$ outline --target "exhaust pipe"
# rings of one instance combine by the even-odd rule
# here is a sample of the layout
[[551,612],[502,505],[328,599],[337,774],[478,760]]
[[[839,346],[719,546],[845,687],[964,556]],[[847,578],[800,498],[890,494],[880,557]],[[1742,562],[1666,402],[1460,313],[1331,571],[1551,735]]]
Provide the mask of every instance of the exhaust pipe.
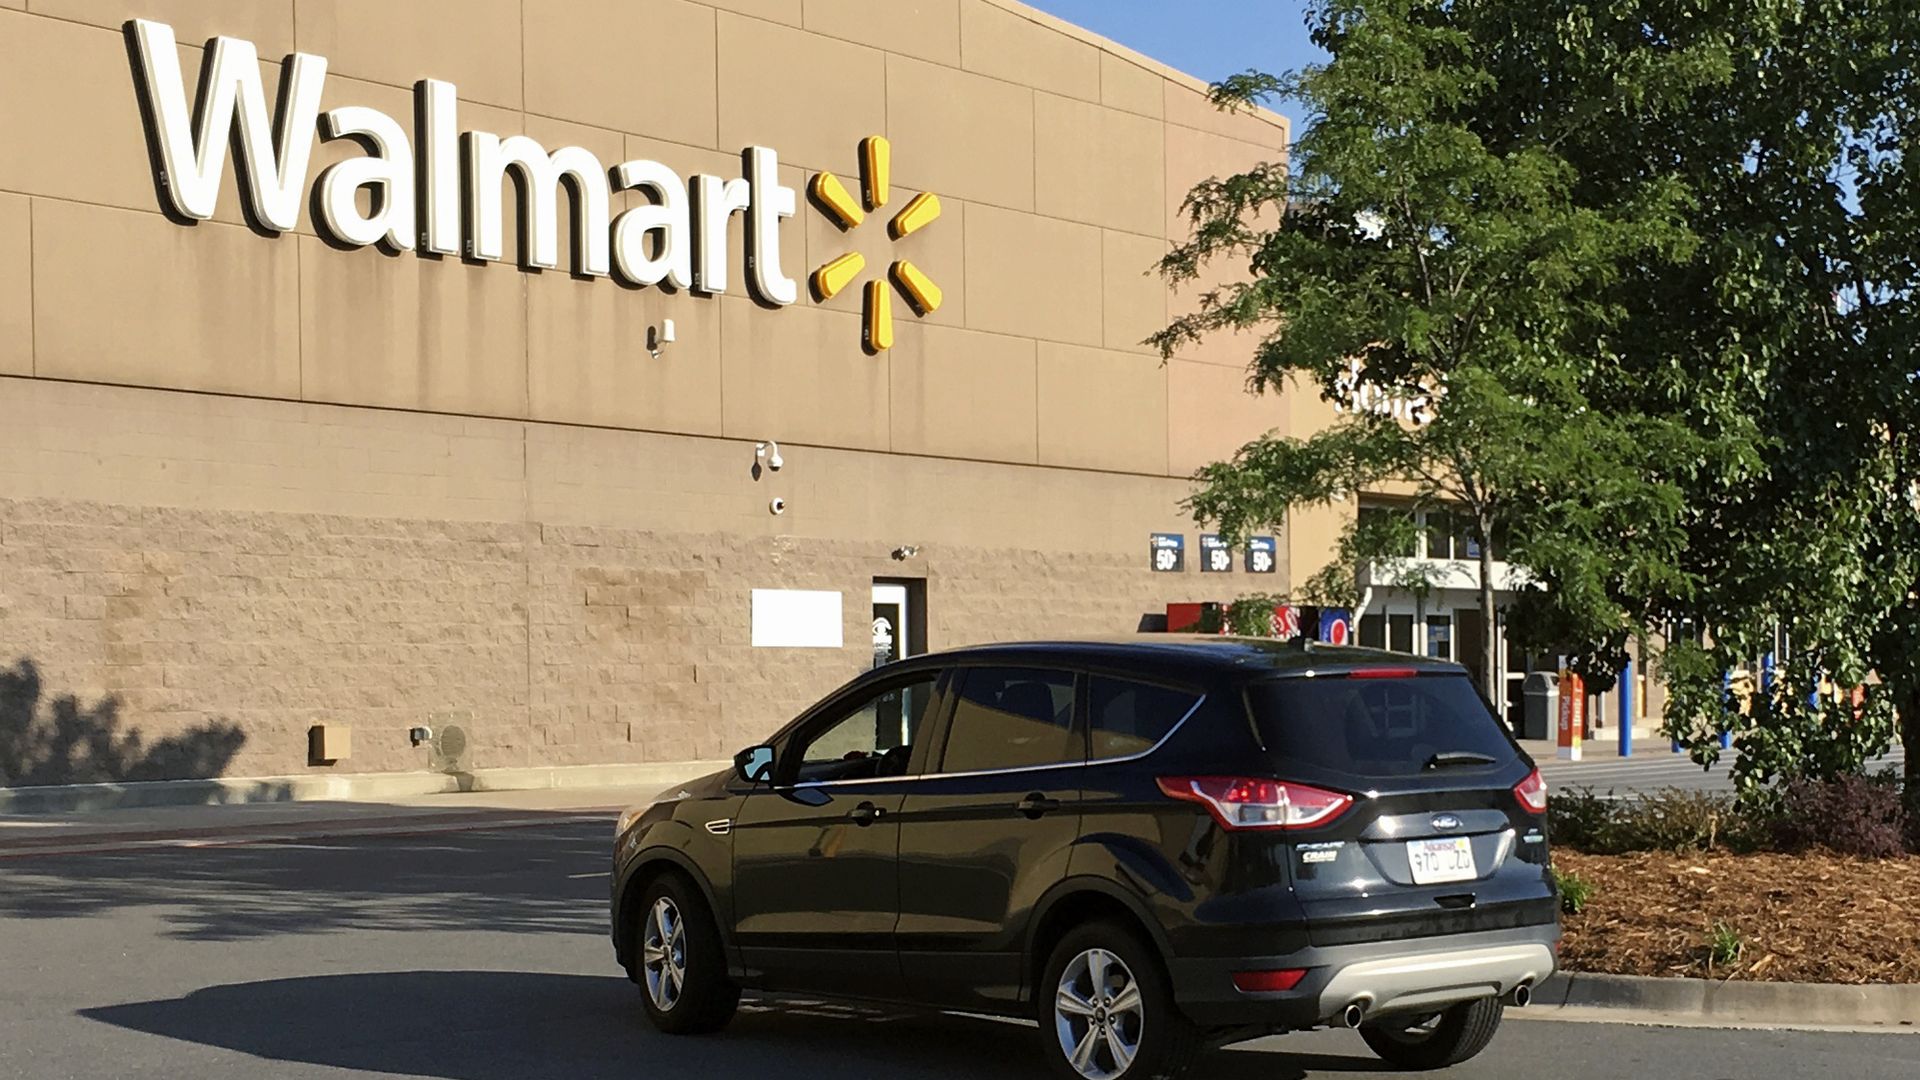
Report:
[[1506,997],[1506,1003],[1517,1008],[1523,1008],[1530,1004],[1531,998],[1531,981],[1523,981],[1512,990]]
[[1365,1009],[1362,1004],[1356,1002],[1348,1005],[1343,1014],[1343,1024],[1350,1029],[1358,1028],[1363,1022]]

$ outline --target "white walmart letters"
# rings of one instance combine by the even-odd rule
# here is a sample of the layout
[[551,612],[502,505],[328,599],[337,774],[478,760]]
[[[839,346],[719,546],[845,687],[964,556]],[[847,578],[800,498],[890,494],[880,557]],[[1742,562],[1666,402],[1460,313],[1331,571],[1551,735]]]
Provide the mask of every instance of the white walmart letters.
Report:
[[[570,198],[574,274],[591,279],[615,273],[635,285],[665,285],[717,295],[730,289],[727,235],[735,214],[746,217],[747,281],[760,300],[782,306],[798,302],[798,284],[781,269],[780,224],[797,212],[797,193],[779,182],[777,153],[761,146],[747,149],[743,179],[696,175],[690,185],[657,161],[627,161],[609,171],[595,155],[576,145],[550,151],[526,135],[459,132],[457,88],[428,78],[415,85],[416,125],[411,141],[405,126],[377,110],[354,105],[319,113],[328,61],[297,52],[283,64],[277,114],[268,110],[254,45],[238,39],[216,37],[204,56],[198,112],[191,111],[171,27],[138,18],[127,25],[136,56],[136,79],[150,123],[149,138],[165,209],[196,222],[214,217],[229,144],[237,126],[239,186],[252,222],[275,233],[296,228],[315,139],[353,141],[366,154],[324,169],[313,188],[318,228],[336,243],[489,261],[504,259],[506,182],[518,179],[521,264],[531,270],[559,267],[559,193],[564,183]],[[614,190],[635,190],[649,199],[609,221]],[[368,210],[361,210],[361,190],[369,192]]]

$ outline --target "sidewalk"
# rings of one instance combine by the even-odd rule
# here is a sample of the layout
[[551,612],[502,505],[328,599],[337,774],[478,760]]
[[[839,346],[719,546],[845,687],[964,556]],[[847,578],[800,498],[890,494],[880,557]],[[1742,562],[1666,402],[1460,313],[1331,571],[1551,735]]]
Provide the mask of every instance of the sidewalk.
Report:
[[314,801],[126,808],[62,814],[0,814],[0,860],[30,855],[69,854],[148,847],[211,846],[283,839],[390,833],[425,833],[547,824],[581,819],[610,818],[627,807],[650,801],[661,792],[658,785],[639,786],[471,792],[400,797],[381,802]]

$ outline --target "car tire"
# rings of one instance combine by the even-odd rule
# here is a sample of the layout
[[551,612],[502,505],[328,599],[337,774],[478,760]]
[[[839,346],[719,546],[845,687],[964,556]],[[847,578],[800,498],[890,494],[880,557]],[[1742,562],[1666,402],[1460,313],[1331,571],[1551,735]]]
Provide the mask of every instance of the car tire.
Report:
[[1111,921],[1088,922],[1066,934],[1052,949],[1035,995],[1044,1053],[1054,1073],[1065,1080],[1171,1080],[1184,1075],[1203,1046],[1202,1032],[1177,1009],[1166,969],[1158,953],[1132,929]]
[[736,1012],[741,991],[728,976],[725,952],[713,915],[700,890],[679,873],[663,873],[644,886],[633,929],[632,973],[650,1021],[661,1032],[674,1035],[707,1033],[723,1028]]
[[1410,1070],[1434,1070],[1462,1063],[1474,1057],[1486,1048],[1499,1028],[1504,1012],[1504,1004],[1498,998],[1486,997],[1452,1006],[1436,1016],[1366,1022],[1361,1025],[1360,1034],[1366,1043],[1381,1059],[1398,1068]]

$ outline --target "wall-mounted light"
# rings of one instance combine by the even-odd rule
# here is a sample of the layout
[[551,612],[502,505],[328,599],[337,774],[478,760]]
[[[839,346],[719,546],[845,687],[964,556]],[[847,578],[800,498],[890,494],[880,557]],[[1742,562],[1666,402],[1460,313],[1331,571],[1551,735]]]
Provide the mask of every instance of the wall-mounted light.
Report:
[[674,319],[663,319],[660,325],[648,327],[647,349],[653,358],[658,359],[666,346],[675,342],[677,335]]
[[912,545],[904,545],[894,549],[891,553],[891,557],[897,561],[905,561],[919,555],[919,547]]

